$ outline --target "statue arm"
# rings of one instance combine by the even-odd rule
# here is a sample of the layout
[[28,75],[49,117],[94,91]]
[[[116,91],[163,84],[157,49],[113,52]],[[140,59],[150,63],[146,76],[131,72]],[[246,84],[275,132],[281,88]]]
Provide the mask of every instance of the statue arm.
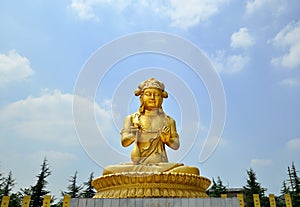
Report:
[[180,145],[179,141],[179,137],[177,132],[176,129],[176,125],[175,120],[170,117],[169,118],[169,125],[163,129],[162,134],[161,134],[163,142],[168,146],[173,149],[176,150],[178,149]]
[[126,117],[124,121],[124,125],[122,130],[121,133],[121,142],[123,147],[126,147],[132,144],[135,140],[136,132],[135,132],[131,129],[134,127],[131,121],[131,115],[130,115]]
[[170,127],[171,135],[169,140],[170,141],[166,143],[169,147],[175,150],[177,150],[178,149],[180,145],[179,140],[179,136],[176,130],[176,126],[175,119],[174,121],[171,117],[170,122]]

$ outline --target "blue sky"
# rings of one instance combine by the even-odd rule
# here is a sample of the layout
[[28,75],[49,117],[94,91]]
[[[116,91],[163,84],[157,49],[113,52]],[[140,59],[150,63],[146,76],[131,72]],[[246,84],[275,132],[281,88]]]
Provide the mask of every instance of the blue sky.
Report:
[[[182,144],[180,151],[169,151],[171,161],[199,166],[202,175],[210,178],[219,176],[227,187],[241,187],[245,185],[247,177],[246,170],[252,167],[257,174],[258,180],[271,193],[279,194],[283,180],[287,178],[287,168],[294,161],[297,169],[300,168],[300,28],[299,1],[295,0],[217,0],[157,1],[103,0],[37,1],[21,2],[12,0],[0,2],[0,91],[1,95],[0,104],[0,171],[7,175],[11,169],[17,182],[16,189],[33,185],[44,157],[49,160],[52,174],[49,178],[49,190],[56,195],[67,186],[69,177],[78,171],[79,182],[86,181],[91,171],[98,177],[106,165],[129,161],[130,150],[120,147],[119,134],[124,116],[137,110],[139,101],[132,93],[141,81],[152,76],[164,82],[171,97],[164,101],[164,110],[176,120]],[[99,55],[99,51],[123,38],[148,31],[175,36],[198,48],[213,66],[224,90],[226,104],[219,102],[220,107],[226,106],[226,119],[221,139],[215,151],[201,163],[199,157],[210,130],[214,107],[215,100],[209,90],[211,84],[217,86],[217,82],[207,82],[179,59],[162,54],[145,52],[123,58],[105,71],[100,65],[108,60]],[[100,56],[91,76],[106,72],[96,83],[94,97],[80,97],[75,90],[79,80],[84,76],[82,72],[93,59]],[[96,121],[87,117],[84,107],[74,120],[72,106],[75,98],[87,108],[93,107]],[[106,52],[108,58],[121,52],[130,49],[132,45]],[[76,136],[76,123],[83,127],[84,136]],[[174,48],[184,52],[186,48],[181,48],[174,43]],[[132,46],[141,47],[140,43],[133,40]],[[208,144],[215,145],[216,140],[208,139]],[[190,54],[191,59],[198,59],[198,55]],[[95,122],[97,128],[92,128],[90,122]],[[85,80],[88,86],[90,80]],[[98,138],[99,130],[102,134]]]

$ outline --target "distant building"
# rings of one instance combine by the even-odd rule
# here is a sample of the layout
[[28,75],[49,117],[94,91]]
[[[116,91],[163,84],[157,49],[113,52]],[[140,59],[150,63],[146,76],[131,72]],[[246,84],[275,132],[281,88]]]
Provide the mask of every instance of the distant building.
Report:
[[243,194],[245,198],[245,192],[244,188],[227,188],[227,197],[236,197],[238,193],[239,194]]
[[[227,188],[226,191],[227,189],[226,195],[227,193],[227,197],[237,197],[237,194],[243,194],[245,198],[245,192],[244,188]],[[210,190],[209,188],[208,193],[210,196],[213,192],[213,190],[211,189]]]

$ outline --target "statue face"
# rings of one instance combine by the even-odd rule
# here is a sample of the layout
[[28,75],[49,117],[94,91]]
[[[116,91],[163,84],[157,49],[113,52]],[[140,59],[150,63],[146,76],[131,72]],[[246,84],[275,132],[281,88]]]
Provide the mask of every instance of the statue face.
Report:
[[158,108],[162,108],[161,107],[163,101],[162,92],[160,89],[154,88],[147,88],[149,89],[145,89],[143,94],[142,96],[144,104],[145,109],[150,110]]

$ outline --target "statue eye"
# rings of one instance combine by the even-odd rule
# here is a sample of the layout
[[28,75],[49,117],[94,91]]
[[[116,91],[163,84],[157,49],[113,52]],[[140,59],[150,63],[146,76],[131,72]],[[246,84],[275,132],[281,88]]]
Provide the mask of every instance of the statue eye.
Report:
[[153,97],[151,96],[155,97],[159,97],[162,95],[158,93],[146,92],[145,91],[144,95],[149,97]]
[[153,94],[149,92],[145,92],[146,97],[147,96],[151,96]]

